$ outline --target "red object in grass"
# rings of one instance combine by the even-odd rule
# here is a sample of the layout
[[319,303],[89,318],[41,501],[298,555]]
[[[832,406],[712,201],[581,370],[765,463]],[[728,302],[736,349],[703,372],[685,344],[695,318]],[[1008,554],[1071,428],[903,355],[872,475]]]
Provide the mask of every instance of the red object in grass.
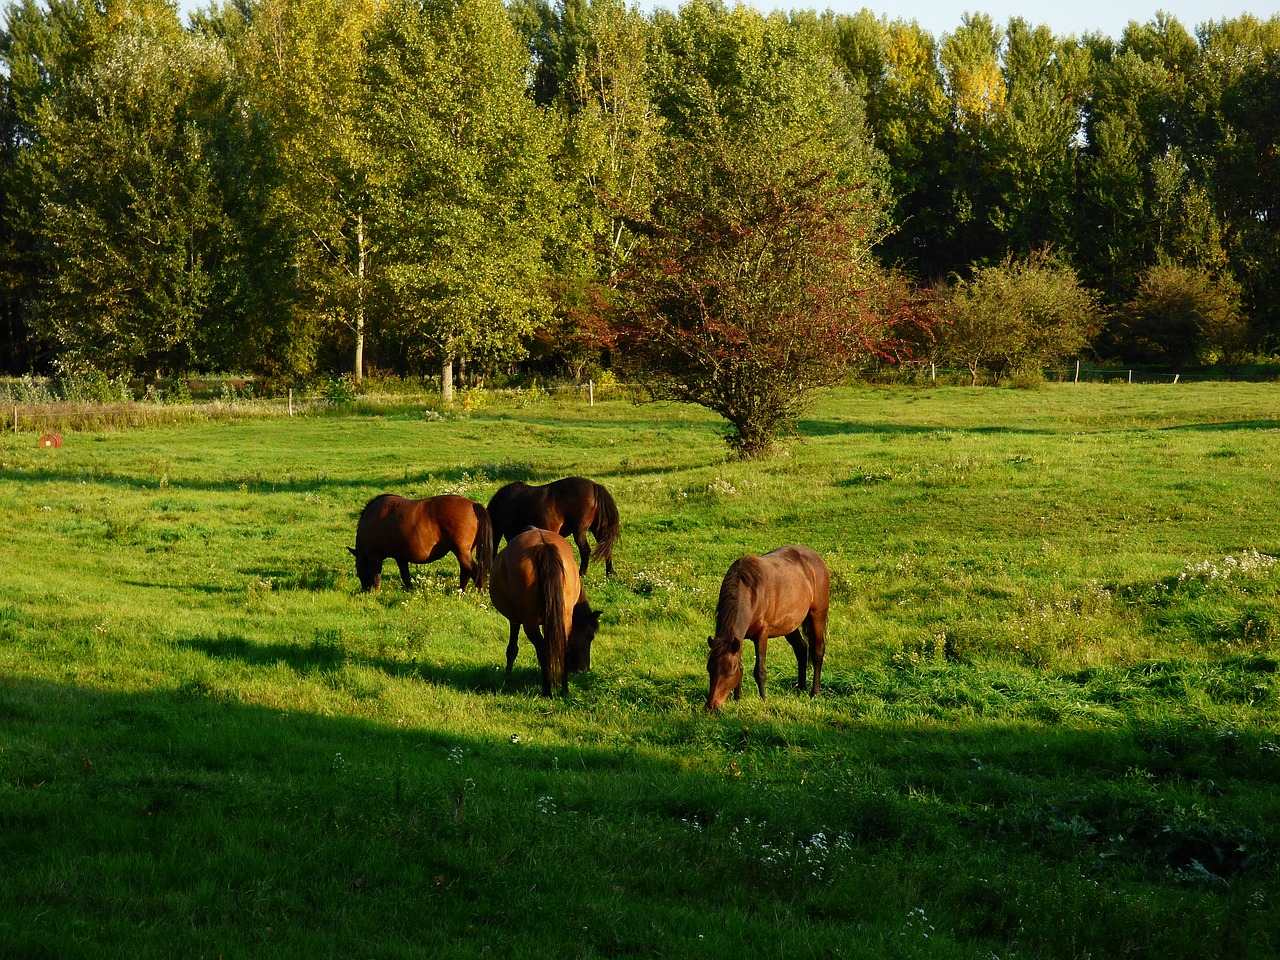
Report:
[[39,440],[38,445],[43,448],[61,448],[63,444],[62,436],[58,433],[49,433],[41,436]]

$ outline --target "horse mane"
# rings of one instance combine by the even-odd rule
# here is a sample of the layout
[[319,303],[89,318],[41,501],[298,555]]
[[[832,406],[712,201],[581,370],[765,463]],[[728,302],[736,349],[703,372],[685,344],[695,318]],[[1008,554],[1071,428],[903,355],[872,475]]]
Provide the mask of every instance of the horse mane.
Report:
[[716,609],[716,625],[714,639],[718,646],[734,638],[738,627],[738,620],[742,604],[746,599],[743,595],[744,589],[749,590],[758,584],[758,574],[754,567],[743,558],[733,564],[722,582]]
[[503,537],[509,538],[517,532],[512,527],[511,513],[515,504],[529,486],[522,481],[513,481],[499,488],[490,499],[486,508],[492,523],[495,540],[500,542]]

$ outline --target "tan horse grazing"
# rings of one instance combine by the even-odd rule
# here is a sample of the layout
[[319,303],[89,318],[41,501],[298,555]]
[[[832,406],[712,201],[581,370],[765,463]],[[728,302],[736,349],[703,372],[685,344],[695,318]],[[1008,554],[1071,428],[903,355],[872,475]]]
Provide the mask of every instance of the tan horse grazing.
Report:
[[568,541],[552,531],[530,528],[511,539],[495,560],[489,585],[490,595],[496,609],[510,621],[510,635],[507,650],[507,672],[510,676],[517,653],[519,629],[522,625],[537,654],[542,674],[542,694],[549,697],[557,686],[567,695],[569,673],[589,669],[591,645],[599,625],[600,614],[589,607]]
[[768,639],[785,635],[794,650],[798,665],[798,688],[806,688],[806,659],[813,659],[812,697],[818,695],[825,649],[829,599],[829,571],[818,553],[805,546],[784,546],[762,556],[748,555],[734,562],[723,579],[717,606],[715,635],[709,639],[710,652],[708,658],[709,690],[705,706],[708,711],[718,710],[730,693],[738,700],[742,681],[742,640],[751,639],[756,650],[754,675],[761,699],[765,697],[765,662]]
[[380,587],[383,562],[388,558],[396,560],[406,590],[413,589],[408,563],[431,563],[452,552],[460,564],[460,589],[465,590],[469,579],[479,588],[484,588],[493,557],[493,533],[488,513],[483,505],[461,496],[447,495],[415,500],[391,494],[381,494],[368,502],[361,512],[356,528],[356,547],[347,549],[355,558],[357,575],[365,592]]

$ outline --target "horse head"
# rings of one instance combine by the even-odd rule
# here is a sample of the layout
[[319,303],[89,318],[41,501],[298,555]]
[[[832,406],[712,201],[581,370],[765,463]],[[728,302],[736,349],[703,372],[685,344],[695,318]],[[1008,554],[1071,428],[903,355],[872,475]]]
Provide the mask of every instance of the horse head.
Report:
[[743,676],[742,663],[742,639],[735,637],[726,638],[708,637],[709,652],[707,664],[709,679],[709,688],[705,707],[707,711],[717,711],[728,696],[739,688]]
[[571,673],[582,672],[590,669],[591,647],[599,626],[601,615],[601,611],[592,611],[586,601],[582,601],[574,607],[572,623],[566,655],[566,668]]

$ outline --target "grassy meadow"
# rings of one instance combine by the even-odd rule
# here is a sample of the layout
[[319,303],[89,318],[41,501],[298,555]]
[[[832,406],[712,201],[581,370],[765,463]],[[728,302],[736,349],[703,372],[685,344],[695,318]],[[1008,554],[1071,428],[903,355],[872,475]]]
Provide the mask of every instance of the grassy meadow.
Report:
[[[693,407],[547,400],[521,407],[505,399],[449,417],[394,403],[374,414],[313,416],[68,434],[63,450],[37,450],[33,434],[0,437],[0,956],[11,957],[617,957],[1242,958],[1280,955],[1280,564],[1280,386],[1184,383],[1177,386],[1051,386],[1041,390],[854,388],[824,394],[783,454],[759,464],[728,461],[718,421]],[[577,472],[612,489],[624,520],[614,580],[593,565],[587,591],[605,614],[589,674],[574,677],[568,701],[539,698],[536,659],[524,640],[512,682],[504,682],[505,622],[475,593],[458,596],[453,558],[417,570],[417,590],[406,594],[388,563],[381,592],[361,596],[348,553],[358,509],[375,493],[462,493],[483,501],[512,478],[541,482]],[[826,556],[834,579],[823,697],[795,693],[795,660],[785,640],[770,645],[768,700],[756,697],[748,644],[742,701],[704,716],[706,646],[720,577],[736,556],[802,541]]]

